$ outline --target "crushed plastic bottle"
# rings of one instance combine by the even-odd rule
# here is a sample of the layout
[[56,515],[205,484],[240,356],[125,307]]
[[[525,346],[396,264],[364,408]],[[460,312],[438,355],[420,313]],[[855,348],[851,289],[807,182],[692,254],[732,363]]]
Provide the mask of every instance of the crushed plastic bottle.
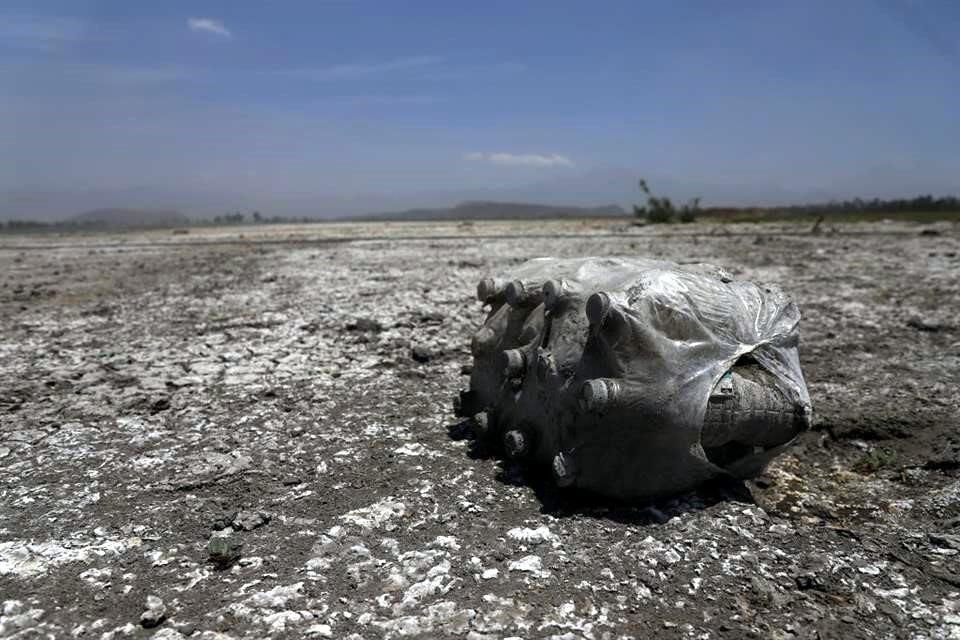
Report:
[[687,491],[707,481],[723,477],[748,478],[756,475],[801,432],[810,426],[811,405],[798,358],[800,310],[776,287],[735,280],[728,272],[715,266],[626,258],[538,259],[527,262],[511,273],[481,280],[476,295],[491,310],[470,343],[474,359],[469,387],[455,402],[458,415],[472,417],[478,437],[501,444],[506,455],[550,469],[558,486],[573,486],[624,499],[650,498]]

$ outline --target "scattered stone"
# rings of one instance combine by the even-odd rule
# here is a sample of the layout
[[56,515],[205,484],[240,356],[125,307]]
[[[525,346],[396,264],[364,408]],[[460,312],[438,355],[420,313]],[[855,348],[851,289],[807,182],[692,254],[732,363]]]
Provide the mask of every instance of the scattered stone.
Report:
[[167,609],[165,603],[158,597],[154,595],[148,595],[146,599],[146,610],[140,615],[140,624],[145,628],[152,628],[161,624],[165,618]]
[[23,611],[23,602],[19,600],[7,600],[3,602],[2,613],[3,617],[10,617],[21,614]]
[[215,531],[220,531],[232,526],[237,516],[237,512],[235,510],[231,510],[215,518],[211,524],[211,529]]
[[364,317],[360,317],[351,322],[346,325],[346,330],[369,333],[380,333],[383,329],[382,324],[376,319]]
[[240,511],[235,516],[232,523],[236,528],[246,531],[250,531],[266,524],[270,523],[270,516],[261,512],[247,511]]
[[418,321],[422,324],[441,324],[447,320],[447,316],[440,312],[424,312],[420,314]]
[[822,584],[815,575],[805,574],[803,575],[799,575],[794,578],[797,589],[802,591],[813,590],[819,590],[823,592],[824,588]]
[[[757,576],[751,576],[750,581],[751,589],[759,601],[765,606],[779,607],[785,599],[779,592],[774,584],[764,578]],[[798,588],[801,588],[798,581]],[[807,586],[805,581],[803,586]]]
[[332,637],[332,627],[328,624],[316,624],[306,628],[306,634],[308,635],[326,638]]
[[527,528],[515,528],[508,531],[507,536],[512,539],[516,540],[520,542],[535,545],[555,541],[556,537],[547,526],[542,526],[535,529]]
[[416,362],[423,363],[430,361],[433,355],[430,349],[422,345],[414,345],[411,350],[411,356]]
[[938,333],[946,328],[944,325],[921,318],[912,318],[907,321],[907,326],[916,330],[927,333]]
[[960,551],[960,535],[950,534],[930,533],[928,536],[929,540],[938,547],[946,549],[952,549]]
[[437,536],[431,545],[435,547],[447,549],[453,551],[459,550],[461,547],[455,538],[451,536]]
[[489,568],[491,569],[484,570],[481,575],[481,578],[485,580],[496,579],[499,575],[499,570],[495,568]]
[[511,571],[516,571],[534,573],[540,573],[542,570],[542,561],[540,557],[535,555],[528,555],[518,560],[509,562],[508,569]]
[[175,388],[180,388],[203,384],[203,379],[198,376],[180,376],[168,382],[168,386]]
[[366,507],[353,510],[340,516],[341,520],[357,526],[366,531],[382,527],[389,531],[396,528],[395,520],[407,514],[407,508],[405,504],[396,500],[392,497],[387,497]]
[[228,567],[238,560],[241,556],[242,544],[233,534],[233,530],[228,528],[220,532],[215,533],[210,539],[208,543],[208,552],[210,561],[219,568],[223,569]]
[[281,609],[286,608],[289,602],[303,597],[303,582],[299,582],[288,585],[279,585],[271,589],[254,593],[249,596],[246,601],[248,604],[256,607],[272,609]]
[[168,397],[161,397],[156,400],[151,404],[150,409],[150,414],[156,414],[160,412],[164,411],[170,408],[170,401]]
[[200,454],[193,460],[189,461],[185,476],[177,484],[177,488],[192,488],[197,485],[197,481],[201,478],[208,479],[212,476],[224,477],[245,472],[252,466],[252,457],[235,452],[227,453],[217,451],[208,451]]

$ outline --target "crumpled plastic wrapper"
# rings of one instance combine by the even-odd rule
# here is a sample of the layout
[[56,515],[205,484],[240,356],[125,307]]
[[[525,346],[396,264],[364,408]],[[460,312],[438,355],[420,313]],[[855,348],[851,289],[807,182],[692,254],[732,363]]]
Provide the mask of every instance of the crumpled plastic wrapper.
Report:
[[474,359],[469,388],[457,401],[458,414],[472,417],[479,436],[502,445],[508,455],[550,468],[557,483],[626,499],[649,498],[688,491],[712,479],[753,477],[810,424],[811,406],[798,356],[800,310],[779,288],[736,280],[722,268],[707,264],[684,264],[636,258],[539,258],[478,284],[478,298],[490,306],[489,314],[471,342]]

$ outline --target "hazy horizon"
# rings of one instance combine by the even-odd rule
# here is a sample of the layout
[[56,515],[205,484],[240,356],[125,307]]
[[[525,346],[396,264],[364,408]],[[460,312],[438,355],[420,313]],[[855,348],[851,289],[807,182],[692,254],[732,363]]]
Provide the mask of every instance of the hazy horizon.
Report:
[[960,120],[960,50],[954,36],[960,26],[960,4],[924,0],[884,0],[773,6],[763,3],[639,6],[635,3],[489,3],[479,7],[427,1],[409,6],[356,3],[285,3],[282,7],[225,2],[142,4],[119,2],[47,2],[41,7],[17,0],[0,10],[0,217],[55,219],[97,207],[175,208],[198,218],[233,210],[259,209],[271,215],[331,216],[451,205],[464,200],[505,200],[577,205],[626,204],[639,200],[635,179],[645,175],[656,190],[676,198],[702,197],[705,205],[786,204],[838,198],[960,193]]

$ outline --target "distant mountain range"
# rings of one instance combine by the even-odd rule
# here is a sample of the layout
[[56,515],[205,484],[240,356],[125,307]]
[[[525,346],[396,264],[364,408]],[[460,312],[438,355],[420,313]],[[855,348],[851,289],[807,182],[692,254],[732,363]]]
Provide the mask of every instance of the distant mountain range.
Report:
[[[401,211],[341,216],[336,220],[371,221],[483,220],[623,217],[628,214],[619,204],[593,207],[565,206],[511,202],[481,201],[469,201],[445,208],[420,208]],[[184,226],[196,221],[176,210],[121,207],[95,209],[76,214],[53,224],[62,228],[99,229],[161,228]],[[243,216],[240,212],[223,217],[222,221],[227,224],[266,222],[286,222],[306,220],[311,218],[285,218],[281,216],[255,218],[250,212]],[[25,222],[41,226],[51,223],[35,222]]]
[[408,221],[425,220],[479,220],[502,219],[544,219],[598,217],[620,217],[628,214],[620,205],[609,205],[594,207],[563,206],[508,202],[482,201],[468,201],[446,208],[430,208],[410,209],[402,211],[350,216],[342,218],[352,220],[404,220]]
[[[903,177],[897,168],[869,167],[851,169],[851,173],[823,182],[802,184],[780,183],[770,179],[696,177],[662,173],[650,168],[600,167],[519,184],[496,184],[397,191],[379,191],[372,184],[370,190],[349,194],[327,193],[306,188],[285,190],[257,188],[240,179],[228,186],[161,184],[119,187],[62,188],[37,186],[0,187],[0,220],[59,221],[77,211],[96,210],[120,206],[130,209],[180,211],[197,221],[231,213],[258,210],[265,217],[394,219],[401,215],[414,219],[454,218],[470,212],[440,214],[460,207],[454,203],[538,203],[564,210],[574,207],[593,209],[595,203],[616,203],[625,207],[643,200],[636,181],[644,175],[655,193],[681,203],[699,196],[704,207],[748,207],[793,205],[859,197],[885,199],[928,194],[940,195],[960,192],[960,183],[955,176],[932,175],[927,179]],[[398,212],[373,214],[368,212]]]

